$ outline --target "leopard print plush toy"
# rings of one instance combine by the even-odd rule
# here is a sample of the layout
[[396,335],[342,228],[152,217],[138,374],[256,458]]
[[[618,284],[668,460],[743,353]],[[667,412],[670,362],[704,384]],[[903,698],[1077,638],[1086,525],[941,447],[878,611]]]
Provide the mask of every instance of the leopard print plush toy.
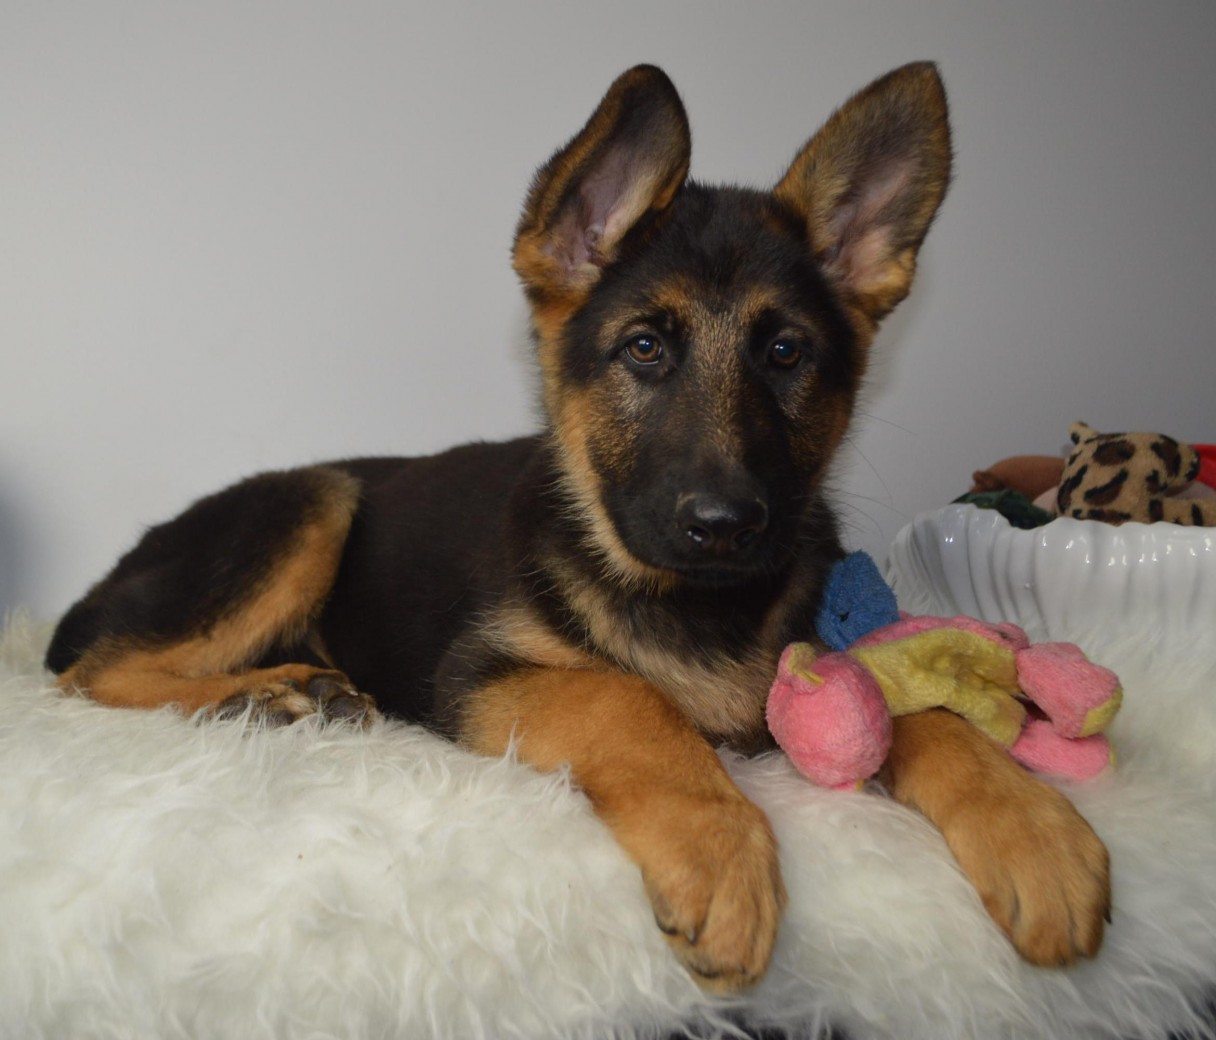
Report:
[[1216,526],[1216,500],[1174,497],[1194,480],[1200,469],[1200,457],[1192,447],[1160,433],[1099,433],[1080,421],[1069,429],[1074,447],[1066,460],[1058,492],[1057,511],[1060,516],[1120,523],[1130,521],[1149,523],[1160,521],[1199,526]]

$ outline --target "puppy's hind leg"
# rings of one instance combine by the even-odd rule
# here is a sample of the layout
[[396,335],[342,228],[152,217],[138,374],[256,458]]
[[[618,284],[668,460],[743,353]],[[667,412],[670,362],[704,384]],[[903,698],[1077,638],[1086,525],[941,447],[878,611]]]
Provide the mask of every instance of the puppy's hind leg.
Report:
[[[375,712],[372,702],[331,666],[315,639],[314,625],[333,583],[359,495],[359,484],[342,470],[320,467],[255,477],[202,500],[174,520],[153,528],[61,621],[47,655],[47,666],[59,673],[59,686],[80,689],[99,702],[114,706],[148,708],[172,704],[189,713],[208,708],[227,714],[247,708],[271,722],[286,722],[308,714],[367,719]],[[288,662],[259,668],[267,660]]]

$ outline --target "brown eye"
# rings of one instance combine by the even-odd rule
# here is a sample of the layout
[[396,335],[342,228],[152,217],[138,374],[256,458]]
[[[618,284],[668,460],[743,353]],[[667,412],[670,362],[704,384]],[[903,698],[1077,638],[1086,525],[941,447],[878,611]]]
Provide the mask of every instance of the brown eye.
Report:
[[801,348],[795,344],[784,340],[777,340],[770,345],[768,353],[769,362],[779,368],[790,369],[797,365],[803,356]]
[[630,340],[625,346],[625,353],[632,362],[638,365],[648,366],[658,363],[664,355],[664,348],[662,343],[657,337],[649,335],[639,335]]

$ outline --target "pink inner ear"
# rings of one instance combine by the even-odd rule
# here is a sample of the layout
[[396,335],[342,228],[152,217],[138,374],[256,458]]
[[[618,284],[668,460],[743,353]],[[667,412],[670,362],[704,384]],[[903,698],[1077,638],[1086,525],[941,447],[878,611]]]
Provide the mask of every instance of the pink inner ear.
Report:
[[882,220],[884,210],[907,189],[912,173],[912,163],[891,163],[863,180],[854,194],[840,204],[828,225],[829,239],[820,255],[830,270],[856,290],[881,283],[887,279],[887,264],[891,259],[892,237],[896,222],[892,219]]
[[589,174],[579,188],[581,218],[587,230],[598,228],[601,235],[609,223],[612,214],[628,191],[632,180],[636,180],[638,172],[631,161],[631,152],[627,149],[615,148],[606,155],[597,169]]
[[555,258],[567,272],[574,272],[588,260],[588,245],[577,213],[572,210],[566,214],[554,228],[551,237],[542,247],[544,251]]
[[601,266],[608,260],[615,245],[638,217],[654,187],[655,172],[639,161],[634,150],[626,146],[610,149],[577,188],[576,198],[556,226],[548,249],[571,273],[588,264]]

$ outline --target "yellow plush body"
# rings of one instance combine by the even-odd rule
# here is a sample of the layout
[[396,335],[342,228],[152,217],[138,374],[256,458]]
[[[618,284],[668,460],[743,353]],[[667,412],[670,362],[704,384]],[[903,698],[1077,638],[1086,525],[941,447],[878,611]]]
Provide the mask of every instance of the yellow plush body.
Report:
[[1018,696],[1020,692],[1017,664],[1013,649],[977,632],[945,626],[901,639],[854,647],[847,651],[867,668],[879,684],[892,716],[896,717],[942,706],[960,715],[1002,745],[1010,748],[1021,734],[1027,713]]

